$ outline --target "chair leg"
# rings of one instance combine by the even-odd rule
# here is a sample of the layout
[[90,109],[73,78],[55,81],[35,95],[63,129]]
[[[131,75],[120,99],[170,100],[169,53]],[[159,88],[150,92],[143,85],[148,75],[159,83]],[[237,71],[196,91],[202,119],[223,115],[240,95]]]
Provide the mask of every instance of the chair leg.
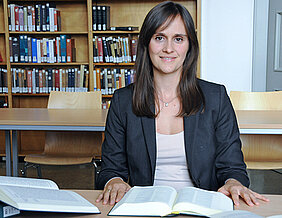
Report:
[[95,159],[93,160],[94,170],[94,177],[95,175],[94,183],[94,187],[95,191],[97,188],[97,184],[96,186],[97,182],[97,179],[101,169],[101,159]]
[[25,162],[23,169],[20,170],[22,176],[25,177],[26,177],[27,168],[30,167],[28,165],[30,164],[27,162]]
[[42,174],[40,165],[38,164],[31,163],[27,162],[25,162],[23,169],[20,170],[22,176],[25,177],[26,177],[27,169],[31,167],[33,167],[37,169],[37,174],[38,178],[42,178]]
[[42,178],[42,174],[40,165],[36,165],[37,170],[38,178]]

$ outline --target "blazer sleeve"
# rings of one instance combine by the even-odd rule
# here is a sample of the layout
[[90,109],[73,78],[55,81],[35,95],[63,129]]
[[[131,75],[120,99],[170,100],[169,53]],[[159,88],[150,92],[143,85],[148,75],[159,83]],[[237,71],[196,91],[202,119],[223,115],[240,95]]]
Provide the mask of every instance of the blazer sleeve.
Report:
[[249,186],[249,179],[246,170],[246,166],[244,162],[243,155],[241,148],[240,134],[239,131],[237,121],[233,107],[227,94],[224,86],[220,86],[220,96],[219,111],[217,119],[215,125],[215,129],[217,144],[216,142],[217,147],[216,152],[217,150],[215,165],[216,163],[216,175],[220,186],[224,185],[225,181],[230,178],[233,178],[237,180],[247,187]]
[[128,167],[127,163],[125,143],[126,143],[125,138],[125,126],[122,119],[122,115],[120,109],[119,96],[118,92],[115,92],[111,100],[111,104],[108,112],[106,124],[105,135],[105,139],[102,146],[102,161],[101,170],[98,177],[97,182],[97,189],[103,189],[106,182],[110,179],[114,177],[121,177],[124,181],[128,181]]

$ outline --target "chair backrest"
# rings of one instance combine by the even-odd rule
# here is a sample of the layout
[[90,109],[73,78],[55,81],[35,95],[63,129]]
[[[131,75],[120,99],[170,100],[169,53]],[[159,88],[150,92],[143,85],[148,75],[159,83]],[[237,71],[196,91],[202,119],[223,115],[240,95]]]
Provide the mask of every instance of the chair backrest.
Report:
[[253,92],[235,91],[231,91],[230,94],[230,98],[233,106],[235,110],[281,110],[282,108],[282,91],[270,92]]
[[[45,137],[45,141],[44,154],[49,155],[58,156],[71,156],[75,157],[88,156],[101,156],[101,149],[102,137],[101,133],[97,132],[82,132],[74,131],[76,132],[60,131],[47,131]],[[100,91],[90,92],[60,92],[54,91],[50,93],[48,101],[48,109],[101,109],[102,105],[102,99]]]
[[[264,135],[252,134],[246,135],[242,134],[240,137],[243,145],[242,149],[247,166],[250,169],[282,169],[282,146],[281,135]],[[231,101],[235,110],[282,110],[282,91],[272,92],[253,92],[231,91],[230,96]]]
[[52,91],[49,96],[48,102],[48,106],[46,106],[50,109],[100,109],[102,106],[102,100],[101,93],[100,91],[90,92],[70,92]]

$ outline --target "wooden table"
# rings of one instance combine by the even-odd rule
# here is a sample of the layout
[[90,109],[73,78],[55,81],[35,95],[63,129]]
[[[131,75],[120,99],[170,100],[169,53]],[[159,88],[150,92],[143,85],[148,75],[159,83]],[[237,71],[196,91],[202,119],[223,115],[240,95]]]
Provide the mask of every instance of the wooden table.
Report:
[[[108,205],[103,205],[100,203],[96,203],[95,201],[100,191],[96,190],[76,190],[74,191],[81,195],[93,204],[97,206],[101,212],[101,214],[69,214],[63,213],[65,214],[54,213],[32,212],[21,212],[21,215],[18,217],[73,217],[82,217],[86,218],[90,217],[97,218],[102,218],[109,217],[107,215],[112,206]],[[265,216],[275,215],[282,214],[282,195],[264,195],[267,196],[270,200],[270,202],[264,202],[260,201],[260,205],[251,207],[247,206],[243,201],[240,202],[240,206],[236,206],[235,209],[240,210],[246,210],[254,213],[258,215]],[[176,216],[179,217],[185,217],[187,218],[187,216]],[[188,216],[191,217],[195,217],[193,216]]]
[[107,113],[107,110],[73,109],[58,109],[36,108],[9,108],[7,109],[0,109],[0,130],[5,130],[5,137],[6,159],[6,176],[12,176],[11,165],[11,153],[10,130],[12,131],[12,141],[13,163],[13,176],[18,176],[18,155],[17,134],[17,130],[29,130],[64,131],[104,131]]

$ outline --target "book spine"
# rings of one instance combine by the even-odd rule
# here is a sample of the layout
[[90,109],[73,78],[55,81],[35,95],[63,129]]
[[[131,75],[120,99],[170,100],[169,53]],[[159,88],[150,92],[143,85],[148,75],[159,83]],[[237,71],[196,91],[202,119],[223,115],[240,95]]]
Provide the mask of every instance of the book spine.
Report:
[[24,62],[27,63],[28,63],[28,39],[27,35],[24,35]]
[[23,11],[24,25],[24,31],[28,31],[28,14],[27,7],[23,7]]
[[46,3],[46,31],[50,31],[50,17],[49,12],[50,4],[48,3]]
[[69,38],[67,39],[66,40],[66,53],[67,61],[68,63],[72,62],[71,57],[72,57],[71,48],[71,39]]
[[15,18],[15,31],[19,31],[19,8],[16,4],[14,8]]
[[92,8],[92,14],[93,18],[92,16],[93,26],[93,31],[96,31],[97,29],[97,8],[98,7],[94,6]]
[[102,38],[100,37],[99,36],[97,42],[98,40],[98,50],[99,62],[101,62],[102,64],[103,60],[103,49]]
[[32,63],[37,63],[37,39],[36,38],[32,38]]
[[27,31],[32,32],[33,31],[32,26],[32,6],[28,6],[27,9]]
[[58,9],[57,12],[57,31],[61,31],[62,27],[61,22],[61,13]]
[[13,38],[11,37],[9,37],[9,43],[10,57],[10,62],[13,63],[14,62],[13,51]]
[[36,4],[35,7],[35,15],[36,27],[36,31],[40,32],[41,30],[41,21],[42,17],[41,12],[41,6],[40,4]]
[[31,8],[32,12],[32,31],[35,31],[36,29],[36,22],[35,9],[34,7]]
[[61,49],[61,61],[62,63],[66,63],[66,54],[67,56],[66,51],[66,35],[60,35]]
[[13,41],[12,45],[13,49],[13,56],[14,56],[13,58],[15,63],[18,63],[19,62],[20,50],[19,40],[18,37],[13,37]]
[[8,4],[8,27],[9,31],[12,31],[11,20],[11,4]]
[[19,38],[20,53],[20,62],[23,63],[25,62],[25,50],[24,39],[24,35],[20,35]]
[[97,30],[102,30],[102,10],[101,6],[97,6]]
[[55,31],[54,22],[54,12],[55,8],[50,7],[49,9],[49,13],[50,25],[50,31],[53,32]]
[[42,31],[46,31],[46,6],[43,4],[41,8],[42,20]]
[[19,31],[24,31],[24,16],[23,7],[21,6],[20,5],[18,10],[19,22]]
[[10,17],[11,27],[11,31],[16,31],[15,16],[15,4],[10,4]]

